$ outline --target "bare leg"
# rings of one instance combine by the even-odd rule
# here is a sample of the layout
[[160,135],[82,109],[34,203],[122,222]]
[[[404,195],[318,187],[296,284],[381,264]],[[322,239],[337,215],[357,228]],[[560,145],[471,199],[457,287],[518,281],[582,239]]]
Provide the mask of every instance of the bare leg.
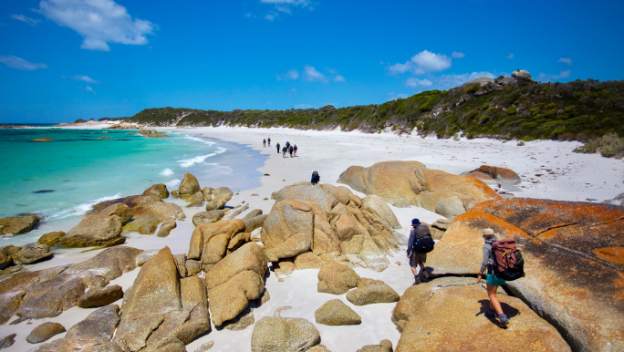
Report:
[[425,277],[426,272],[425,271],[425,266],[423,262],[420,262],[418,263],[419,267],[419,279],[422,281]]
[[417,268],[415,267],[410,267],[411,270],[414,277],[416,277],[417,273]]
[[490,302],[491,307],[494,309],[497,315],[500,315],[504,313],[502,309],[501,305],[497,297],[496,293],[498,286],[494,285],[487,284],[486,287],[487,292]]

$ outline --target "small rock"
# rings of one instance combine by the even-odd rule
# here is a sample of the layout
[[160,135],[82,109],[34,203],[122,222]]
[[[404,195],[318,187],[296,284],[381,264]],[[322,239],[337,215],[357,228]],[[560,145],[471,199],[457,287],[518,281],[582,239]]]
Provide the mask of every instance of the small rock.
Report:
[[123,297],[123,290],[121,286],[117,285],[110,285],[103,288],[97,289],[88,289],[78,302],[78,306],[84,308],[91,308],[104,306],[114,302]]
[[317,288],[318,292],[321,292],[337,294],[342,294],[346,292],[350,289],[356,287],[359,277],[355,271],[346,265],[333,261],[323,264],[321,267],[318,274],[318,281]]
[[346,296],[347,300],[356,305],[363,305],[379,303],[391,303],[399,301],[400,297],[397,292],[384,282],[379,280],[361,279],[358,283],[358,287],[355,289],[348,292]]
[[317,323],[321,324],[334,326],[343,325],[356,325],[361,324],[361,317],[352,309],[345,304],[339,299],[334,299],[327,302],[315,311],[315,319]]
[[165,199],[169,197],[169,192],[166,185],[161,183],[162,184],[155,184],[151,186],[143,192],[143,195],[148,196],[154,196],[160,199]]
[[320,344],[320,334],[313,324],[304,319],[297,318],[264,317],[255,324],[251,340],[251,352],[296,352],[305,351],[314,346]]
[[38,215],[31,214],[27,215],[24,215],[0,218],[0,234],[9,234],[16,235],[25,233],[30,231],[36,227],[39,223],[41,219]]
[[49,249],[47,245],[36,243],[32,243],[34,244],[29,244],[23,247],[16,253],[12,255],[13,261],[19,264],[30,264],[38,262],[49,259],[53,257],[53,253]]
[[11,346],[15,343],[15,339],[16,335],[15,333],[8,335],[1,339],[0,340],[0,349],[2,349],[7,348]]
[[54,246],[58,241],[66,235],[66,233],[62,231],[55,231],[53,232],[49,232],[43,235],[39,238],[37,242],[41,244],[44,244],[50,247]]
[[34,344],[41,343],[58,334],[65,332],[66,330],[64,326],[56,322],[46,322],[39,325],[33,329],[26,339],[28,343]]
[[390,340],[384,339],[379,344],[375,345],[366,345],[356,351],[358,352],[392,352],[392,343]]

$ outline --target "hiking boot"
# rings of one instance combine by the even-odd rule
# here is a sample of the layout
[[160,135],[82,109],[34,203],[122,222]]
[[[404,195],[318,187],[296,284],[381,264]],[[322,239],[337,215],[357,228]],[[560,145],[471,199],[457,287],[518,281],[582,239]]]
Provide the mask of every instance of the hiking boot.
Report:
[[504,314],[500,314],[498,317],[499,325],[503,328],[507,328],[509,323],[509,318]]

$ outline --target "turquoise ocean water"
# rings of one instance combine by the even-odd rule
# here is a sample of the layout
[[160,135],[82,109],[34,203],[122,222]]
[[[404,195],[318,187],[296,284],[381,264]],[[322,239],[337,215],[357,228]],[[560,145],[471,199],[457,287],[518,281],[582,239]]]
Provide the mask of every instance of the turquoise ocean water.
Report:
[[[165,138],[145,138],[133,130],[76,130],[52,128],[0,129],[0,217],[24,213],[39,213],[47,223],[80,216],[89,210],[90,206],[98,201],[140,193],[153,183],[165,183],[173,190],[185,172],[193,172],[204,186],[226,186],[239,190],[259,185],[261,175],[257,170],[264,162],[264,157],[250,147],[218,140],[189,136],[179,132],[171,133]],[[33,141],[42,138],[50,140],[45,142]]]

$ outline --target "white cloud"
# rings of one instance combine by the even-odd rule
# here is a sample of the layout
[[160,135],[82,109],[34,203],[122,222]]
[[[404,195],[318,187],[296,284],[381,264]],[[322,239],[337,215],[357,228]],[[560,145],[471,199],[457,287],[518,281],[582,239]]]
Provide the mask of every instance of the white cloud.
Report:
[[495,76],[494,74],[486,71],[481,71],[479,72],[473,72],[460,74],[456,74],[444,75],[439,78],[436,83],[436,87],[443,88],[451,88],[459,86],[479,78],[489,78],[493,79]]
[[506,56],[507,59],[512,60],[514,59],[515,55],[514,53],[508,53]]
[[95,91],[92,86],[88,85],[86,86],[85,87],[85,91],[87,91],[89,93],[95,94]]
[[283,74],[278,75],[277,78],[279,80],[297,80],[302,79],[306,81],[315,82],[324,82],[322,83],[334,82],[339,83],[346,82],[346,78],[342,75],[332,69],[322,72],[315,67],[311,65],[305,65],[302,70],[292,69]]
[[98,83],[96,80],[91,77],[87,75],[76,75],[72,77],[74,80],[81,81],[86,83],[93,84]]
[[304,67],[304,76],[306,80],[310,81],[314,81],[327,82],[327,79],[325,75],[318,71],[315,67],[308,65]]
[[558,62],[566,65],[571,66],[573,64],[573,60],[569,57],[562,57],[558,59]]
[[389,71],[394,74],[399,74],[408,72],[412,72],[414,74],[421,74],[441,71],[447,69],[451,66],[451,60],[446,55],[433,53],[427,50],[424,50],[414,55],[409,61],[402,63],[398,63],[390,66]]
[[0,56],[0,63],[10,68],[19,70],[32,71],[47,68],[47,65],[42,63],[36,63],[30,62],[20,57],[9,55],[5,56]]
[[292,14],[294,8],[303,8],[312,9],[312,1],[308,0],[260,0],[260,3],[272,6],[272,10],[264,15],[263,18],[268,21],[274,21],[282,14]]
[[405,85],[412,88],[419,87],[426,87],[430,86],[434,83],[433,82],[427,79],[419,79],[412,77],[413,78],[409,78],[405,81]]
[[20,14],[15,14],[11,15],[11,18],[17,21],[19,21],[27,24],[33,26],[37,25],[37,24],[41,21],[36,19]]
[[454,51],[451,53],[451,57],[455,59],[461,59],[465,57],[465,54],[462,52],[458,51]]
[[59,25],[67,27],[79,33],[83,38],[82,48],[92,50],[110,51],[109,43],[116,43],[130,45],[145,45],[148,41],[147,36],[153,32],[154,26],[150,21],[132,18],[124,7],[111,0],[42,0],[38,8],[42,14]]

